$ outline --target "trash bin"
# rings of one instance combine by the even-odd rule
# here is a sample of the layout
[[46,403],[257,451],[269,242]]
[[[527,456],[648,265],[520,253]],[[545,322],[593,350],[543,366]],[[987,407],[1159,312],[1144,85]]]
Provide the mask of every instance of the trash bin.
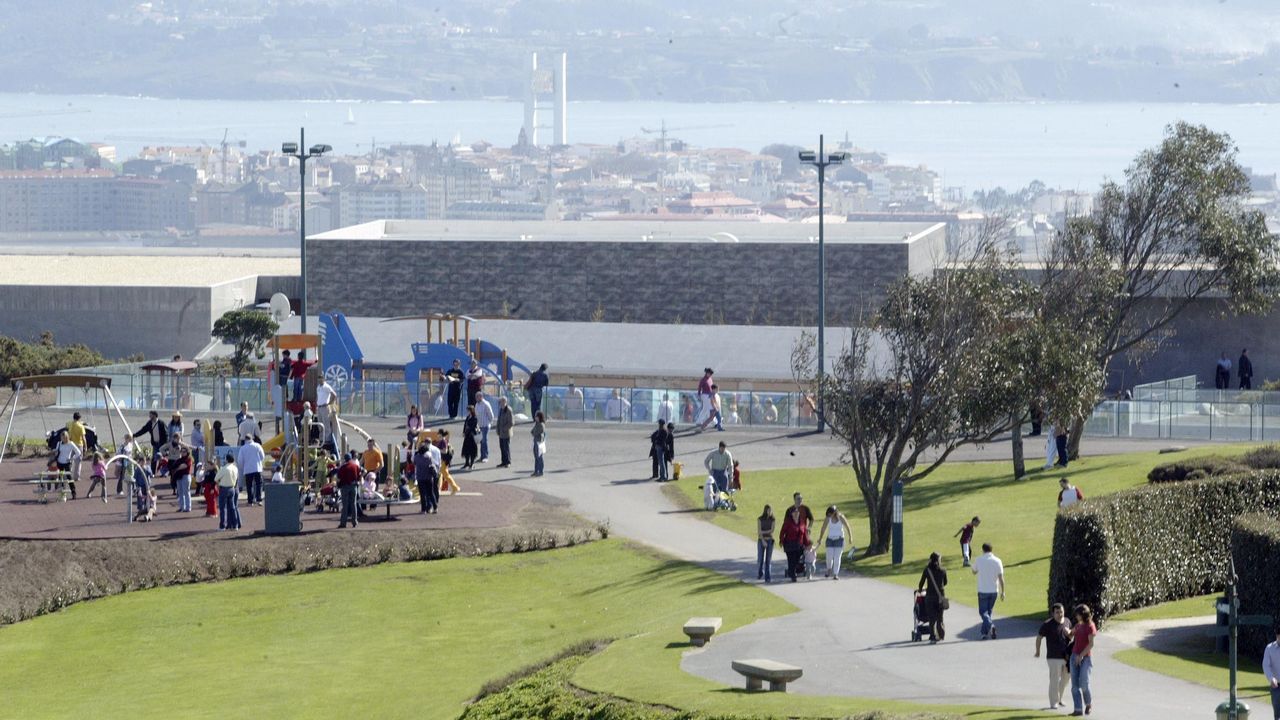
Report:
[[[1230,716],[1230,701],[1223,701],[1216,709],[1216,720],[1233,720]],[[1241,701],[1237,700],[1236,705],[1236,713],[1235,720],[1248,720],[1249,716],[1249,707]]]
[[264,487],[264,532],[271,535],[296,534],[301,533],[301,483],[266,483]]

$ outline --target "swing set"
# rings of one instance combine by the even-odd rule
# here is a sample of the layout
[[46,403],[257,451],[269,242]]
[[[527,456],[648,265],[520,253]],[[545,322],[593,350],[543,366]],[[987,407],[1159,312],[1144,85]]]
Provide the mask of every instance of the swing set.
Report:
[[[2,463],[11,437],[14,419],[21,403],[22,390],[28,390],[36,394],[42,389],[72,388],[83,390],[89,426],[93,427],[93,402],[89,402],[91,393],[98,391],[104,406],[112,448],[117,447],[113,416],[118,419],[126,436],[130,428],[111,392],[111,378],[97,375],[38,375],[11,379],[12,396],[0,411],[0,418],[8,412],[8,420],[3,442],[0,446],[0,463]],[[44,406],[36,402],[44,432],[43,440],[50,436],[50,428],[44,414]]]

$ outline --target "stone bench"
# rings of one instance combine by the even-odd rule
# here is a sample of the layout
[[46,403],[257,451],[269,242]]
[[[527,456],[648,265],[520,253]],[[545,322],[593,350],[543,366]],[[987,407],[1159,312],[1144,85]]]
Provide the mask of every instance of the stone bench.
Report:
[[705,645],[720,628],[723,620],[718,617],[696,617],[688,620],[683,627],[683,632],[687,635],[694,646],[699,647]]
[[769,691],[786,692],[787,683],[799,679],[803,672],[801,668],[766,659],[732,660],[732,669],[746,677],[746,690],[762,690],[762,681],[769,681]]

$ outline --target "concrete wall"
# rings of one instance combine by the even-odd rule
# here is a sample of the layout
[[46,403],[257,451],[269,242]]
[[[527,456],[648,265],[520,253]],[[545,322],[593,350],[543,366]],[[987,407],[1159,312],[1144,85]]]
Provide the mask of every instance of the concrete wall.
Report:
[[[608,321],[812,325],[816,317],[817,243],[561,242],[507,241],[310,240],[307,255],[310,312],[341,311],[353,316],[381,317],[434,312],[540,320],[589,320],[601,318]],[[883,288],[909,271],[907,244],[828,244],[827,249],[827,321],[835,325],[883,299]]]
[[1201,387],[1213,389],[1216,364],[1219,354],[1225,351],[1232,362],[1232,387],[1239,386],[1235,365],[1243,348],[1248,348],[1254,369],[1254,387],[1258,388],[1265,379],[1280,379],[1280,314],[1280,308],[1262,316],[1236,316],[1228,313],[1222,300],[1202,300],[1193,302],[1175,321],[1169,331],[1160,334],[1158,348],[1155,353],[1136,362],[1128,358],[1118,358],[1111,365],[1108,381],[1109,389],[1114,390],[1147,382],[1193,374],[1197,376]]
[[0,286],[0,333],[24,340],[37,339],[43,331],[52,331],[58,343],[83,343],[112,359],[140,353],[149,358],[164,357],[179,353],[189,357],[209,343],[211,309],[209,288],[18,286]]

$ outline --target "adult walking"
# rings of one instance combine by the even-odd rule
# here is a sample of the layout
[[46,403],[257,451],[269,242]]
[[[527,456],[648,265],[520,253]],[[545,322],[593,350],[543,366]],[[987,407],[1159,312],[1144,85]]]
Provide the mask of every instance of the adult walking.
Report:
[[1221,390],[1230,388],[1230,377],[1232,364],[1226,352],[1222,352],[1217,362],[1215,372],[1215,388]]
[[150,469],[154,475],[160,456],[160,451],[168,440],[168,433],[166,424],[159,420],[157,411],[149,411],[148,421],[137,431],[133,433],[131,437],[141,437],[146,436],[150,443],[152,450]]
[[76,499],[76,479],[72,472],[72,465],[81,461],[83,455],[81,449],[69,439],[69,432],[65,429],[60,431],[58,443],[55,450],[55,463],[58,471],[65,473],[68,480],[68,487],[72,500]]
[[1271,702],[1273,707],[1273,714],[1276,720],[1280,720],[1280,624],[1275,629],[1275,640],[1267,645],[1264,651],[1262,668],[1270,687]]
[[819,537],[825,538],[824,552],[825,550],[826,576],[838,581],[846,537],[849,541],[849,546],[852,547],[852,531],[846,517],[841,513],[834,504],[827,508],[823,523],[819,532]]
[[74,483],[81,480],[82,460],[86,453],[94,448],[87,447],[87,428],[83,423],[81,414],[73,411],[73,417],[66,425],[69,441],[77,446],[82,454],[72,462],[71,477]]
[[1093,623],[1091,610],[1087,605],[1081,604],[1076,607],[1074,613],[1076,621],[1069,634],[1072,643],[1070,661],[1071,690],[1073,701],[1073,709],[1072,716],[1079,716],[1092,713],[1092,697],[1090,689],[1090,681],[1092,666],[1092,659],[1091,655],[1097,631],[1096,625]]
[[808,527],[798,506],[791,506],[788,510],[783,522],[779,535],[787,561],[786,577],[793,582],[797,582],[797,572],[803,572],[803,550],[805,542],[808,538]]
[[418,447],[414,460],[414,468],[415,480],[419,489],[420,513],[437,513],[439,498],[439,468],[438,461],[433,458],[430,449],[435,449],[428,443],[424,443]]
[[488,434],[495,420],[495,416],[492,406],[482,392],[477,392],[475,405],[478,424],[481,435],[479,462],[484,463],[488,462],[489,455]]
[[251,437],[242,444],[239,450],[237,461],[240,473],[244,479],[247,505],[262,505],[263,484],[262,472],[266,454],[256,436]]
[[917,590],[924,590],[924,616],[920,619],[930,625],[931,645],[945,639],[944,613],[949,605],[945,591],[948,579],[945,569],[941,565],[940,554],[933,552],[922,574]]
[[731,454],[727,449],[726,443],[720,442],[717,449],[709,453],[704,460],[704,466],[713,479],[719,492],[728,492],[729,478],[733,464],[733,459]]
[[546,447],[546,420],[544,412],[540,411],[534,415],[534,421],[531,430],[534,460],[534,469],[532,476],[536,477],[544,475]]
[[650,480],[667,481],[666,462],[667,436],[666,421],[659,419],[657,429],[650,436],[650,452],[652,469]]
[[992,615],[997,598],[1004,600],[1005,586],[1002,561],[994,555],[992,546],[987,542],[982,545],[983,554],[973,562],[971,570],[977,577],[978,610],[982,621],[982,639],[997,639],[997,631],[992,619]]
[[496,433],[498,438],[500,451],[500,462],[496,467],[503,468],[509,467],[511,463],[510,447],[512,432],[514,425],[514,414],[505,397],[500,397],[496,423]]
[[478,430],[478,419],[476,415],[476,409],[474,405],[469,405],[463,427],[463,443],[461,452],[464,460],[464,469],[471,469],[474,465],[478,452],[476,437]]
[[1070,679],[1070,672],[1068,668],[1068,657],[1071,644],[1069,640],[1071,625],[1066,619],[1064,606],[1060,603],[1054,603],[1051,607],[1051,615],[1040,627],[1037,634],[1035,648],[1035,657],[1041,657],[1041,645],[1045,644],[1045,655],[1049,673],[1048,697],[1050,710],[1064,705],[1063,698]]
[[548,366],[546,363],[542,363],[537,370],[531,373],[529,380],[525,383],[525,388],[530,405],[530,411],[531,415],[535,414],[541,410],[545,389],[549,384],[549,377],[547,372]]
[[1056,428],[1052,421],[1050,422],[1047,429],[1045,447],[1045,461],[1043,469],[1048,470],[1052,468],[1057,457]]
[[1066,468],[1068,465],[1068,426],[1064,418],[1060,417],[1055,424],[1054,433],[1054,438],[1057,455],[1056,467]]
[[1247,355],[1247,348],[1241,350],[1242,351],[1237,363],[1237,369],[1239,380],[1239,389],[1251,389],[1252,385],[1251,382],[1253,374],[1253,369],[1251,361]]
[[237,530],[241,528],[240,517],[238,511],[238,491],[239,473],[235,463],[236,455],[228,451],[225,457],[225,463],[219,470],[215,478],[218,489],[218,504],[219,530]]
[[772,555],[774,547],[774,534],[775,518],[771,506],[766,504],[757,520],[758,537],[757,542],[757,580],[762,580],[766,583],[771,583],[771,574],[770,570]]
[[446,394],[448,410],[448,416],[450,420],[458,418],[462,390],[465,374],[461,367],[460,360],[454,359],[451,368],[443,373],[448,385]]
[[703,419],[710,417],[711,409],[712,379],[715,371],[709,367],[704,368],[704,375],[699,381],[697,386],[698,404],[695,415],[690,422],[702,424]]
[[356,494],[362,478],[363,473],[354,453],[348,453],[344,462],[336,471],[338,488],[341,500],[341,511],[339,529],[345,529],[349,520],[353,528],[359,525],[358,521],[356,503]]

